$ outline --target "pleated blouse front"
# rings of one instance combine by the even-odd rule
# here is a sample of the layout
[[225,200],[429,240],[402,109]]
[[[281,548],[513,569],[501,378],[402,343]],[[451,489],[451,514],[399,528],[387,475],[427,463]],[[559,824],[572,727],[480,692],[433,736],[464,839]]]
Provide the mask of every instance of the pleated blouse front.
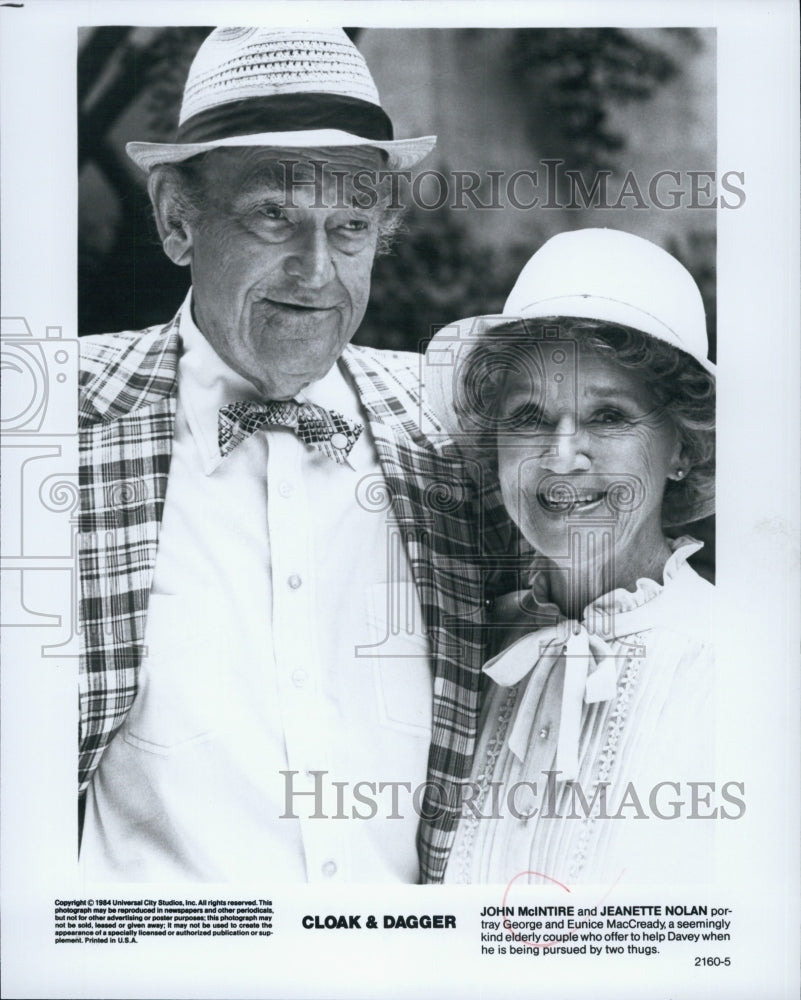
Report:
[[[672,542],[674,550],[665,567],[663,584],[640,578],[634,591],[615,590],[588,605],[580,622],[561,623],[589,640],[590,678],[609,675],[591,696],[592,678],[576,715],[575,735],[559,731],[569,728],[562,702],[568,695],[565,672],[573,669],[569,656],[540,655],[524,678],[508,687],[490,681],[471,781],[464,791],[462,814],[445,878],[446,883],[507,883],[514,878],[536,883],[551,878],[565,884],[710,880],[713,867],[714,825],[705,787],[700,792],[689,783],[714,781],[713,657],[709,634],[713,589],[685,561],[701,544],[685,537]],[[592,622],[607,622],[603,640]]]

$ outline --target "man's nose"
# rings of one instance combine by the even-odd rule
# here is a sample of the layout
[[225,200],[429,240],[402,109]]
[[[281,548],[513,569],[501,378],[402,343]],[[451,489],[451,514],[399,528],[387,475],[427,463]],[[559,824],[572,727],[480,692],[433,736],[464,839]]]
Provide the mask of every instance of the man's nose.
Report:
[[560,417],[549,436],[549,447],[540,464],[549,471],[558,474],[565,474],[578,471],[587,471],[592,467],[588,437],[571,412]]
[[319,227],[313,225],[301,226],[293,239],[290,251],[285,261],[285,270],[300,286],[308,288],[322,288],[330,282],[335,274],[328,234],[324,227]]

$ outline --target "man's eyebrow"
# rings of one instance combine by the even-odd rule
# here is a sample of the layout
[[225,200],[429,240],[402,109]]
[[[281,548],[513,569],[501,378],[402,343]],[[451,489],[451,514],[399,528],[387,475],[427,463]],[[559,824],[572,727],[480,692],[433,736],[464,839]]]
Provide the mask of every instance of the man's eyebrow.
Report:
[[291,173],[277,164],[262,165],[254,168],[243,175],[241,187],[245,192],[266,187],[272,189],[284,189],[291,178]]
[[[309,187],[309,182],[297,182],[293,185],[285,185],[282,180],[261,177],[254,179],[252,183],[243,185],[235,197],[233,205],[247,206],[268,201],[273,202],[279,207],[298,207],[292,193]],[[316,189],[323,202],[317,207],[336,208],[366,212],[375,211],[375,205],[364,205],[359,203],[359,198],[366,196],[346,185],[344,190],[339,189],[327,192]]]
[[287,187],[278,181],[267,178],[262,179],[242,188],[239,193],[239,198],[248,201],[254,201],[269,197],[281,198],[287,194]]

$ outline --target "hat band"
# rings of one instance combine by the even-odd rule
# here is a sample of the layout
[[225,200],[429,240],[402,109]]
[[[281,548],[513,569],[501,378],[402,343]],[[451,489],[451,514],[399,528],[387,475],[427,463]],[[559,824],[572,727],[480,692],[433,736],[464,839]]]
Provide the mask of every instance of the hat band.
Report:
[[393,126],[388,116],[379,106],[357,98],[327,93],[290,93],[243,99],[213,106],[193,116],[178,127],[177,140],[182,143],[215,141],[236,136],[274,132],[289,132],[325,129],[339,129],[369,140],[386,141],[393,139]]

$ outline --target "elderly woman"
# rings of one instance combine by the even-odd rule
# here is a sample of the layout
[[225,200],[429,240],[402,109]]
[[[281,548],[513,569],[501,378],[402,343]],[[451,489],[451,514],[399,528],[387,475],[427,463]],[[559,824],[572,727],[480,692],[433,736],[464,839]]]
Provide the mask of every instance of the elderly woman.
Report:
[[702,545],[689,536],[672,537],[669,528],[712,513],[714,473],[714,369],[709,361],[702,299],[691,276],[672,256],[646,240],[615,230],[583,230],[554,237],[537,252],[522,271],[501,316],[462,321],[440,332],[429,347],[429,363],[447,349],[456,362],[452,378],[431,379],[431,402],[461,448],[485,475],[496,476],[508,511],[533,551],[529,586],[495,604],[491,636],[495,654],[483,667],[488,680],[482,728],[445,882],[498,882],[545,877],[564,883],[626,881],[702,880],[711,877],[711,835],[709,787],[689,785],[714,777],[711,691],[714,668],[709,640],[711,585],[686,562]]

